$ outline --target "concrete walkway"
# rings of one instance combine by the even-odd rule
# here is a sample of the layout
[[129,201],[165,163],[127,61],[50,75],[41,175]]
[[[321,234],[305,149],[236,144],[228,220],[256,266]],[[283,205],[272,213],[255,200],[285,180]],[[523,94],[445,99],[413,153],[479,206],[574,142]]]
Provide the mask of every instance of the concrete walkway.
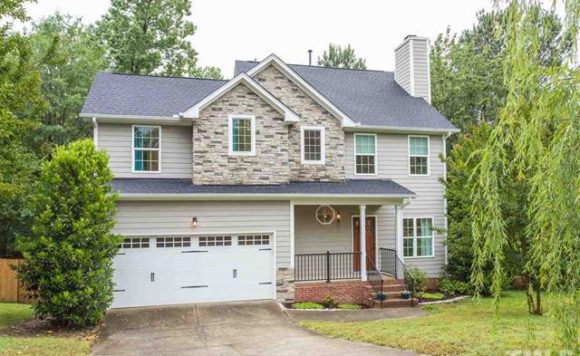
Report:
[[93,350],[93,355],[267,355],[374,355],[414,355],[414,353],[367,344],[350,342],[318,335],[303,329],[290,322],[275,302],[249,302],[245,303],[230,303],[202,304],[168,307],[140,308],[113,310],[107,314],[105,325]]

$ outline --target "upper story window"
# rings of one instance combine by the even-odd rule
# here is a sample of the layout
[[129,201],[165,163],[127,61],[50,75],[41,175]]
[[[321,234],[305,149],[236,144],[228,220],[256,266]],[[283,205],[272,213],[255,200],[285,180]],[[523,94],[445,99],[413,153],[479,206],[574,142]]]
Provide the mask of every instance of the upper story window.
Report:
[[324,164],[325,160],[325,152],[324,129],[323,127],[301,127],[301,153],[302,151],[301,162],[304,164]]
[[409,136],[409,175],[429,175],[429,136]]
[[434,239],[433,222],[433,218],[403,218],[403,257],[431,257],[434,255],[433,250]]
[[377,136],[374,134],[354,134],[355,144],[355,173],[363,175],[367,174],[369,175],[373,175],[377,173],[376,168],[377,145],[376,144]]
[[160,153],[161,131],[161,127],[157,126],[133,126],[133,172],[140,173],[144,173],[148,172],[153,173],[160,172]]
[[255,155],[255,117],[246,115],[229,116],[229,155]]

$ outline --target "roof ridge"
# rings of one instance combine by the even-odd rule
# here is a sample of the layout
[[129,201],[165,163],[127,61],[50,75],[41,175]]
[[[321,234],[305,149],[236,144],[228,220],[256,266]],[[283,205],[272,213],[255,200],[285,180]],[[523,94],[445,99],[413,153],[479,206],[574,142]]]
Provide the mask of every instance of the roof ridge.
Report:
[[[313,65],[299,64],[285,63],[289,66],[294,66],[307,67],[325,69],[350,70],[348,71],[370,72],[390,73],[394,73],[394,71],[390,71],[374,69],[363,69],[347,68],[335,67],[325,66]],[[260,62],[261,61],[247,60],[235,60],[235,62],[239,62],[254,63],[259,64]]]
[[126,73],[111,71],[99,71],[98,74],[111,74],[115,75],[134,76],[146,77],[161,78],[183,79],[200,80],[212,81],[221,82],[226,82],[230,80],[228,79],[223,79],[201,78],[194,77],[178,76],[171,76],[151,74],[142,74],[130,73]]

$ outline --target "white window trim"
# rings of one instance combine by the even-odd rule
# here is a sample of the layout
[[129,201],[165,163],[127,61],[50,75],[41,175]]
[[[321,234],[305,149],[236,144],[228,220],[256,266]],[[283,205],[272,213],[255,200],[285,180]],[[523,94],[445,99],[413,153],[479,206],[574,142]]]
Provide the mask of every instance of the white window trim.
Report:
[[[315,211],[315,217],[318,223],[319,223],[322,225],[329,225],[333,223],[335,221],[336,217],[336,211],[332,206],[328,205],[320,205]],[[318,211],[322,208],[329,208],[332,212],[332,217],[330,221],[326,222],[321,221],[318,216]]]
[[[251,115],[228,115],[228,152],[230,156],[256,156],[256,127],[255,116]],[[251,152],[238,152],[233,150],[233,119],[251,119]]]
[[[435,230],[434,228],[435,224],[435,220],[433,216],[404,216],[403,219],[413,219],[413,237],[403,237],[403,244],[402,248],[404,249],[404,239],[411,239],[413,242],[413,256],[404,256],[404,250],[403,253],[403,259],[416,259],[431,258],[435,257]],[[417,256],[417,219],[431,219],[432,223],[432,254],[425,256]]]
[[[426,135],[408,135],[408,157],[407,161],[408,169],[408,175],[411,176],[430,176],[431,172],[430,171],[430,136]],[[410,142],[411,138],[427,138],[427,155],[416,155],[412,156],[410,150],[411,146]],[[411,171],[411,163],[410,158],[413,157],[427,157],[427,174],[412,174]]]
[[[355,175],[364,176],[376,176],[378,173],[378,139],[377,134],[369,133],[355,133],[354,136],[354,173]],[[374,173],[357,173],[357,161],[356,159],[358,154],[357,153],[357,142],[356,140],[357,136],[374,136],[375,141],[374,164]],[[369,154],[363,154],[366,156]]]
[[[301,151],[301,164],[325,164],[325,127],[317,126],[303,126],[300,133]],[[321,160],[305,160],[304,143],[304,130],[315,130],[320,131],[321,135]]]
[[[137,174],[158,174],[162,172],[162,127],[154,125],[131,125],[131,149],[132,153],[131,154],[132,158],[131,165],[131,169],[132,173]],[[134,136],[136,127],[158,128],[159,132],[159,145],[158,149],[139,149],[141,150],[158,151],[158,171],[139,171],[135,170],[135,157]]]

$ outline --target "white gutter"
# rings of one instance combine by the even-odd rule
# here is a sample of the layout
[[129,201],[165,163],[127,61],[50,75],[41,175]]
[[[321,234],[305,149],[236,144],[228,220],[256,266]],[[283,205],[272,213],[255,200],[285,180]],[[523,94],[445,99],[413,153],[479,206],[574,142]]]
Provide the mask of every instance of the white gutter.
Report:
[[[448,131],[448,133],[442,136],[442,152],[444,160],[443,161],[443,178],[445,182],[447,179],[447,166],[446,161],[447,157],[446,146],[446,140],[450,137],[452,133]],[[444,185],[443,189],[444,197],[443,201],[444,215],[445,241],[447,239],[448,222],[447,211],[448,206],[447,199],[445,196],[446,189]],[[447,243],[445,243],[444,254],[444,261],[445,265],[448,265],[448,248]]]
[[243,200],[262,200],[266,199],[275,200],[302,199],[335,199],[339,200],[350,199],[372,199],[376,200],[395,199],[405,199],[414,198],[416,194],[388,194],[384,195],[372,194],[304,194],[292,193],[286,194],[264,193],[246,194],[248,193],[199,193],[181,194],[177,193],[153,194],[129,193],[119,193],[119,200]]
[[98,149],[98,125],[97,118],[95,117],[92,118],[93,130],[93,141],[96,148]]
[[458,129],[442,129],[406,127],[384,126],[378,126],[360,125],[353,127],[344,127],[343,130],[349,132],[360,132],[397,133],[414,133],[437,134],[446,134],[450,135],[461,131]]

